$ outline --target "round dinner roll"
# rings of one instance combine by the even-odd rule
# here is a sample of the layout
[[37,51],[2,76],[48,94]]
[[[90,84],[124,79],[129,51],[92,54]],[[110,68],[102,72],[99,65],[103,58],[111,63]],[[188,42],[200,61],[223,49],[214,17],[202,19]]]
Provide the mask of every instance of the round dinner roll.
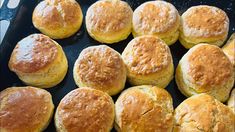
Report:
[[171,96],[167,91],[161,88],[159,88],[155,86],[145,85],[141,85],[143,86],[137,86],[129,88],[121,93],[121,94],[118,98],[115,104],[115,115],[116,113],[115,122],[115,127],[118,132],[171,132],[173,127],[173,104]]
[[41,31],[43,34],[47,35],[51,38],[56,39],[61,39],[69,37],[76,33],[80,28],[82,24],[83,16],[82,11],[79,4],[74,0],[42,0],[36,7],[33,12],[32,20],[34,27]]
[[121,41],[127,38],[131,32],[132,24],[131,26],[133,12],[130,6],[126,2],[119,0],[99,0],[90,6],[87,11],[86,16],[86,27],[88,32],[91,37],[100,42],[110,44]]
[[235,114],[235,88],[232,89],[234,90],[232,90],[229,98],[227,103],[228,107],[230,107],[233,111]]
[[204,93],[202,94],[195,95],[187,99],[180,104],[175,110],[174,119],[175,117],[175,124],[173,132],[234,132],[235,129],[234,124],[235,120],[235,116],[231,109],[230,109],[225,105],[220,102],[211,96],[207,94]]
[[169,47],[165,44],[165,42],[158,38],[154,36],[148,36],[143,36],[137,37],[130,41],[129,43],[122,53],[122,56],[127,68],[127,73],[128,81],[129,81],[131,85],[155,85],[162,88],[165,88],[173,78],[174,69],[173,62],[171,54]]
[[54,108],[54,103],[53,105],[51,94],[45,90],[33,87],[28,86],[26,87],[11,87],[4,90],[0,92],[0,131],[3,132],[41,132],[46,129],[49,124],[52,117]]
[[83,49],[83,50],[80,54],[74,65],[73,74],[75,82],[79,87],[89,87],[100,90],[106,92],[110,95],[115,95],[121,91],[124,88],[126,80],[126,68],[120,54],[113,49],[105,45],[101,45],[97,46],[91,46],[87,48]]
[[222,49],[224,52],[228,57],[232,63],[235,70],[235,33],[233,33],[230,38],[227,42],[226,45],[223,46]]
[[179,62],[178,66],[176,70],[176,82],[180,91],[186,96],[190,96],[201,93],[206,93],[213,96],[220,101],[224,102],[228,99],[229,95],[234,83],[234,75],[232,63],[230,62],[228,58],[219,47],[213,45],[205,44],[198,44],[189,50],[182,58]]
[[66,74],[67,73],[68,65],[67,59],[62,48],[59,44],[48,37],[44,35],[40,34],[34,34],[30,35],[18,42],[11,55],[9,62],[9,66],[10,70],[14,72],[18,75],[19,79],[23,81],[25,84],[42,88],[49,88],[54,86],[58,84],[62,81]]
[[138,7],[135,10],[133,14],[133,24],[132,22],[133,28],[133,32],[134,37],[144,35],[152,35],[157,36],[163,40],[164,40],[167,45],[170,45],[176,42],[178,38],[179,34],[178,27],[179,29],[180,21],[180,16],[176,8],[170,3],[163,1],[149,1],[142,4]]
[[62,99],[57,108],[55,115],[55,124],[57,132],[110,132],[113,126],[114,120],[114,104],[112,98],[106,93],[99,90],[84,87],[73,90],[73,91],[70,92]]
[[190,8],[185,12],[183,13],[181,18],[180,35],[179,40],[184,47],[188,49],[200,43],[207,43],[213,45],[221,46],[223,44],[227,37],[229,28],[229,19],[226,13],[222,10],[216,7],[204,5],[200,5],[198,6],[194,6]]

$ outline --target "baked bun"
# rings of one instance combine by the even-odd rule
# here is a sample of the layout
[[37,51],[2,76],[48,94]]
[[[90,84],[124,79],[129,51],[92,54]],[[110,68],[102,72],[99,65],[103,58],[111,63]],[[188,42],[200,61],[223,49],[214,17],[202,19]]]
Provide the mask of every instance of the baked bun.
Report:
[[69,93],[62,99],[57,108],[55,115],[55,124],[57,131],[58,132],[108,132],[112,129],[114,120],[114,104],[112,99],[109,95],[102,91],[83,87],[84,88],[79,88],[74,90]]
[[226,44],[227,45],[224,45],[222,49],[224,52],[228,57],[232,63],[234,68],[235,68],[235,33],[233,33],[230,38]]
[[232,64],[227,57],[219,47],[213,45],[205,44],[198,44],[189,50],[182,58],[179,62],[178,66],[176,70],[176,82],[180,91],[186,96],[190,96],[201,93],[206,93],[213,96],[220,101],[224,102],[228,99],[231,88],[232,89],[234,82],[234,75],[233,68]]
[[235,114],[235,88],[232,89],[234,90],[232,90],[229,98],[227,103],[228,107],[230,107],[233,111]]
[[223,44],[227,37],[229,28],[229,19],[225,12],[222,10],[216,7],[204,5],[200,5],[198,6],[194,6],[190,8],[185,12],[182,15],[180,30],[180,35],[179,39],[181,43],[184,47],[188,49],[200,43],[207,43],[213,45],[221,46]]
[[165,88],[169,83],[173,77],[174,69],[173,62],[171,54],[169,47],[165,44],[165,42],[158,38],[154,36],[148,36],[143,36],[137,37],[130,41],[129,43],[122,53],[122,56],[127,68],[127,73],[128,81],[129,81],[131,85],[155,85],[161,88]]
[[172,99],[169,93],[165,90],[161,88],[159,88],[155,86],[145,85],[141,85],[143,86],[138,86],[130,88],[122,92],[122,93],[118,98],[115,104],[115,115],[116,113],[115,122],[115,127],[118,132],[157,132],[155,131],[164,132],[171,132],[173,127],[173,104]]
[[85,49],[81,52],[78,58],[75,63],[73,71],[73,74],[75,82],[79,87],[89,87],[100,90],[106,92],[110,95],[114,95],[118,93],[124,88],[126,80],[126,68],[124,63],[119,53],[114,50],[111,48],[105,45],[101,45],[97,46],[92,46]]
[[180,104],[175,110],[175,121],[174,132],[226,132],[234,132],[235,129],[234,124],[235,120],[235,116],[232,111],[226,106],[211,96],[207,94],[203,93],[204,94],[195,95],[187,99]]
[[179,34],[178,27],[179,29],[180,21],[180,17],[178,12],[176,8],[170,3],[163,1],[150,1],[142,4],[138,7],[135,10],[133,14],[133,32],[132,32],[135,37],[137,36],[146,35],[153,35],[157,36],[163,40],[164,40],[167,45],[170,45],[176,42],[178,38]]
[[0,131],[3,132],[41,132],[46,129],[50,122],[51,118],[53,114],[54,106],[52,100],[51,94],[45,90],[33,87],[27,86],[29,87],[11,87],[4,90],[0,92]]
[[131,26],[133,12],[130,6],[126,2],[119,0],[99,0],[90,6],[87,11],[86,16],[86,27],[88,32],[91,37],[100,42],[110,44],[121,41],[127,38],[131,32],[132,24]]
[[36,7],[33,12],[32,20],[33,22],[34,27],[41,31],[44,34],[54,39],[61,39],[69,37],[76,33],[80,28],[82,24],[83,16],[82,11],[79,4],[74,0],[42,0]]
[[62,81],[65,76],[67,72],[68,66],[67,59],[64,53],[62,48],[59,44],[48,37],[44,35],[40,34],[32,34],[18,42],[11,55],[9,62],[9,66],[10,70],[14,72],[18,75],[19,79],[23,81],[24,83],[32,86],[36,86],[42,88],[47,88],[52,87],[56,85]]

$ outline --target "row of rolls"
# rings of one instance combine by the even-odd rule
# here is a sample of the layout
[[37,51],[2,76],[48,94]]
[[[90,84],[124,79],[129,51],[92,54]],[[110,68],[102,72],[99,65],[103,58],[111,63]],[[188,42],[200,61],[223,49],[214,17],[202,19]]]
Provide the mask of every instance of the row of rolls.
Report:
[[[172,4],[162,1],[152,1],[143,3],[134,12],[126,2],[118,0],[100,0],[91,5],[88,9],[86,15],[86,27],[90,36],[100,42],[110,44],[126,39],[131,32],[135,38],[128,43],[122,54],[105,45],[93,46],[83,49],[74,64],[73,71],[73,78],[78,88],[68,93],[59,103],[54,116],[55,125],[58,132],[95,131],[109,132],[114,126],[117,131],[127,132],[134,131],[141,132],[164,131],[234,131],[235,113],[234,106],[235,90],[231,91],[234,84],[234,66],[235,36],[234,34],[222,49],[218,47],[222,45],[227,37],[229,26],[229,20],[225,12],[216,7],[208,6],[197,6],[189,8],[181,17],[176,9]],[[44,34],[32,34],[18,42],[11,55],[9,62],[9,69],[15,73],[28,87],[10,87],[0,92],[0,131],[12,132],[27,131],[32,132],[45,130],[53,117],[54,107],[51,94],[42,88],[54,87],[64,79],[68,69],[68,62],[62,47],[54,39],[61,39],[69,37],[78,31],[81,26],[83,17],[80,5],[75,0],[44,0],[38,4],[34,11],[32,20],[35,27]],[[175,80],[179,90],[189,98],[184,101],[174,110],[172,96],[164,89],[174,77],[174,66],[169,46],[179,39],[184,48],[191,48],[181,59],[175,71]],[[123,91],[126,80],[133,86]],[[114,103],[111,96],[121,93],[116,102]],[[227,102],[228,106],[220,102]]]
[[[121,55],[113,49],[105,45],[93,46],[83,49],[75,63],[73,69],[73,74],[75,82],[79,88],[68,93],[60,102],[56,110],[54,117],[54,122],[58,132],[65,132],[82,131],[87,132],[98,131],[107,132],[111,130],[114,126],[117,131],[123,132],[138,131],[142,132],[157,131],[222,131],[231,132],[234,130],[235,114],[234,98],[235,94],[235,89],[231,93],[231,97],[229,98],[230,91],[234,85],[234,64],[229,60],[228,53],[234,52],[235,39],[233,35],[223,49],[216,46],[208,44],[199,44],[190,49],[181,59],[176,69],[175,80],[180,91],[189,98],[184,101],[174,110],[173,105],[173,101],[171,95],[164,89],[169,83],[173,79],[174,69],[173,61],[170,50],[166,43],[158,37],[151,35],[144,35],[133,39],[128,44]],[[63,80],[68,68],[68,64],[66,56],[61,47],[57,42],[42,34],[32,34],[19,42],[13,51],[9,63],[9,68],[18,75],[19,79],[29,86],[25,87],[10,87],[0,92],[0,130],[4,132],[33,131],[42,131],[47,127],[53,116],[54,107],[50,93],[43,89],[55,86]],[[121,93],[114,105],[111,96]],[[126,80],[133,86],[123,91]],[[227,102],[227,106],[220,102]]]
[[[214,45],[221,46],[227,38],[229,27],[229,19],[226,13],[222,10],[213,6],[203,5],[193,6],[188,9],[180,16],[178,11],[171,3],[163,1],[149,1],[142,4],[133,11],[127,2],[119,0],[100,0],[91,5],[87,10],[85,20],[86,28],[90,36],[101,43],[112,44],[126,39],[131,33],[135,37],[143,35],[152,35],[157,36],[163,40],[168,45],[174,44],[178,39],[184,47],[188,49],[202,42]],[[61,39],[69,37],[76,33],[81,27],[83,19],[83,14],[80,5],[74,0],[44,0],[37,5],[33,13],[32,21],[35,27],[43,33],[54,39]]]

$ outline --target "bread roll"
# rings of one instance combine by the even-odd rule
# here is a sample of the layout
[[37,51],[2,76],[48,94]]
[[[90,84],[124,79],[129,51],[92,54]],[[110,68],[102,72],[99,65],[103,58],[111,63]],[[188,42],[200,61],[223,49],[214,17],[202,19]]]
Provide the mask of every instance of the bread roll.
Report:
[[54,106],[52,100],[51,94],[45,90],[33,87],[28,86],[26,87],[11,87],[4,90],[0,92],[0,131],[3,132],[41,132],[46,129],[50,122],[52,115],[53,117],[53,112]]
[[83,16],[81,8],[79,4],[74,0],[42,0],[36,7],[33,12],[32,20],[34,27],[41,31],[44,34],[54,39],[61,39],[69,37],[76,33],[80,28],[82,24]]
[[62,81],[66,74],[67,73],[68,65],[67,59],[62,48],[59,44],[48,37],[44,35],[40,34],[34,34],[30,35],[18,42],[11,55],[9,62],[9,66],[10,70],[14,72],[18,75],[19,79],[23,81],[25,84],[42,88],[49,88],[54,86],[58,84]]
[[165,42],[158,38],[154,36],[149,36],[145,35],[143,36],[137,37],[130,41],[126,48],[124,50],[122,54],[122,56],[127,68],[127,73],[128,81],[129,81],[131,85],[155,85],[162,88],[165,88],[173,78],[174,69],[173,62],[171,54],[169,47],[165,44]]
[[159,88],[155,86],[145,85],[141,85],[143,86],[138,86],[129,88],[121,93],[121,94],[118,98],[115,104],[115,111],[116,115],[115,120],[115,127],[118,132],[171,132],[173,127],[173,104],[172,99],[169,93],[165,90],[161,88]]
[[228,99],[231,88],[232,89],[234,82],[234,75],[232,63],[230,62],[228,58],[219,47],[213,45],[205,44],[198,44],[189,50],[182,58],[179,62],[179,63],[176,70],[176,82],[180,91],[186,96],[188,97],[197,94],[202,93],[206,93],[213,96],[220,101],[224,102]]
[[223,44],[227,37],[229,28],[229,19],[226,13],[222,10],[216,7],[204,5],[200,5],[198,6],[194,6],[190,8],[185,12],[183,13],[181,18],[180,35],[179,39],[181,43],[184,47],[188,49],[200,43],[207,43],[213,45],[221,46]]
[[127,38],[131,32],[132,24],[131,26],[133,12],[130,6],[126,2],[119,0],[99,0],[90,6],[87,11],[86,16],[86,27],[88,32],[91,37],[100,42],[110,44],[121,41]]
[[111,97],[109,95],[102,91],[89,88],[82,87],[74,90],[69,93],[62,99],[57,108],[55,115],[55,124],[57,132],[108,132],[112,129],[114,120],[114,104]]

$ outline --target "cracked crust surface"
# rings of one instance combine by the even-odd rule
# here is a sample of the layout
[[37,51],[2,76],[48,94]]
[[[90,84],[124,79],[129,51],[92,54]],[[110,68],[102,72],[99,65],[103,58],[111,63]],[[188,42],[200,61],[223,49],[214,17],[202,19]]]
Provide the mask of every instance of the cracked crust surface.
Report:
[[38,4],[34,10],[32,18],[34,26],[40,30],[40,31],[49,36],[52,38],[59,39],[68,37],[73,34],[80,28],[82,21],[83,18],[82,11],[79,4],[74,0],[43,0]]
[[234,129],[235,116],[233,112],[226,106],[211,96],[206,94],[198,94],[200,95],[196,95],[189,98],[184,101],[176,108],[174,118],[175,116],[175,121],[174,132],[190,131],[201,132],[210,132],[212,131],[217,132],[224,131],[229,132],[233,132],[235,128]]
[[126,79],[126,70],[125,65],[119,53],[117,52],[111,48],[105,45],[100,45],[98,46],[92,46],[85,49],[81,52],[74,66],[74,78],[76,82],[77,85],[82,86],[86,86],[100,90],[108,93],[111,95],[115,94],[124,88],[125,83]]
[[155,86],[145,85],[141,85],[143,86],[138,86],[130,88],[122,92],[122,93],[117,100],[115,104],[115,111],[116,115],[115,122],[115,127],[117,131],[127,132],[132,131],[138,132],[167,131],[171,132],[173,125],[173,108],[172,99],[169,93],[163,89]]
[[16,72],[25,73],[32,73],[44,68],[45,67],[51,64],[56,58],[58,54],[58,50],[57,46],[53,40],[46,36],[42,34],[33,34],[25,38],[18,42],[12,53],[9,63],[9,67],[12,71]]
[[67,94],[61,101],[56,111],[55,117],[55,121],[56,127],[58,132],[78,132],[76,131],[83,132],[108,132],[112,129],[114,120],[114,104],[112,98],[107,94],[101,91],[85,87],[83,87],[74,90]]
[[130,72],[137,75],[147,75],[157,73],[164,70],[172,63],[172,59],[169,47],[160,39],[154,36],[142,36],[135,38],[130,42],[129,43],[125,49],[122,54],[123,59],[129,71]]
[[11,87],[1,91],[0,96],[0,131],[3,132],[30,132],[43,131],[48,125],[53,114],[53,111],[54,107],[50,93],[45,90],[27,86],[29,87]]

